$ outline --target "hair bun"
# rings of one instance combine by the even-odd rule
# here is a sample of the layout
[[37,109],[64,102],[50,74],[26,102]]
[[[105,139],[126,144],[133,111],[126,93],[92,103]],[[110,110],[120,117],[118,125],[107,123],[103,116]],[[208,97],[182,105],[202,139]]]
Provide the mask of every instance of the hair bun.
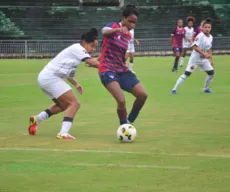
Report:
[[212,23],[212,19],[211,18],[207,18],[205,21],[208,23]]
[[98,32],[96,28],[92,28],[88,31],[88,35],[89,34],[93,36],[97,36],[96,37],[98,36]]
[[186,20],[187,20],[188,23],[190,21],[195,22],[195,18],[192,16],[188,16]]

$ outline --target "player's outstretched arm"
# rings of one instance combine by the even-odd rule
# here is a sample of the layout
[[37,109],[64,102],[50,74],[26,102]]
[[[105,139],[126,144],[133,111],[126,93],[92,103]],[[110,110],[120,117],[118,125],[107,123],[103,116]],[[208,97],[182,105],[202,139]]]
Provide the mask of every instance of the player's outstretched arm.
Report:
[[212,51],[211,48],[208,52],[209,56],[210,54],[211,56],[209,59],[212,66],[214,66],[214,61],[212,55]]
[[128,33],[128,28],[125,26],[123,26],[119,28],[116,28],[112,29],[114,28],[104,27],[102,30],[103,37],[104,36],[110,36],[116,33],[117,32]]
[[73,78],[67,78],[67,79],[71,84],[75,86],[75,87],[79,93],[80,94],[84,93],[83,92],[83,89],[81,85],[77,82],[78,81]]
[[88,67],[91,67],[98,68],[100,63],[98,60],[98,58],[88,58],[90,59],[86,59],[85,61]]

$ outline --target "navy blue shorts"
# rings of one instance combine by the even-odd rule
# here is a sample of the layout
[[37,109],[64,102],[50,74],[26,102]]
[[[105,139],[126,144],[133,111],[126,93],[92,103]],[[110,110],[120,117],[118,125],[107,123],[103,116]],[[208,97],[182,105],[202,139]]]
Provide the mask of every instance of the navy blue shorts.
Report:
[[173,51],[175,52],[179,52],[182,53],[183,49],[184,48],[173,47]]
[[108,71],[109,72],[103,72],[99,74],[101,81],[103,84],[105,86],[109,84],[114,81],[117,81],[120,85],[120,86],[124,91],[131,92],[134,86],[140,82],[137,78],[135,74],[133,74],[129,69],[128,71],[120,73],[116,73]]

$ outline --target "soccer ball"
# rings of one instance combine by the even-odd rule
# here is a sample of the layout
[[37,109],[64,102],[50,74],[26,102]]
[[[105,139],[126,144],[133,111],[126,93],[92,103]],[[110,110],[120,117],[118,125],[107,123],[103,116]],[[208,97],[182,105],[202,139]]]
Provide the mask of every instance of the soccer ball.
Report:
[[120,126],[117,131],[117,135],[118,139],[122,142],[133,142],[135,140],[136,136],[136,129],[133,125],[129,124],[124,124]]

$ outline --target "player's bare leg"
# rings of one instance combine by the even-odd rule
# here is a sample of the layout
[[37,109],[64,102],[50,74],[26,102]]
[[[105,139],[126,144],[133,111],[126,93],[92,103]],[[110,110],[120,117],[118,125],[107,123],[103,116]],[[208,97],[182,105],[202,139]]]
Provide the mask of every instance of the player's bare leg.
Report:
[[124,94],[118,82],[116,81],[114,81],[110,83],[106,86],[107,89],[115,99],[117,103],[117,113],[120,121],[120,125],[128,123],[127,122],[127,116],[126,103]]
[[128,117],[128,121],[131,123],[133,123],[136,119],[140,111],[145,103],[146,100],[148,96],[142,84],[140,83],[139,83],[135,85],[131,91],[131,92],[136,98],[136,100],[134,101],[132,109]]
[[62,139],[69,140],[75,139],[74,137],[69,134],[69,130],[70,130],[73,123],[73,120],[77,111],[79,110],[80,106],[80,104],[75,95],[73,91],[74,90],[69,90],[58,98],[56,102],[61,103],[63,109],[65,109],[64,112],[64,118],[63,120],[61,129],[57,136],[58,139]]

